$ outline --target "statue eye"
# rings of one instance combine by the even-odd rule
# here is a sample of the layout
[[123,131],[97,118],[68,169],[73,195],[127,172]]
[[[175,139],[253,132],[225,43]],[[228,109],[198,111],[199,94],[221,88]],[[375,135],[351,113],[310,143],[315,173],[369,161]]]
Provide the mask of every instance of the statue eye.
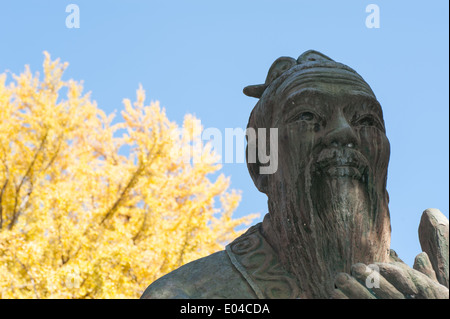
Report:
[[311,121],[312,120],[315,118],[314,114],[310,112],[303,112],[299,114],[299,120]]
[[364,126],[374,126],[375,124],[375,123],[374,119],[368,116],[367,116],[363,118],[358,121],[358,124]]
[[383,130],[383,128],[379,121],[373,116],[371,115],[365,115],[357,119],[357,120],[355,124],[359,126],[377,127],[378,128]]
[[305,111],[306,112],[302,112],[292,117],[289,121],[289,122],[302,121],[312,121],[317,118],[315,114],[311,112]]

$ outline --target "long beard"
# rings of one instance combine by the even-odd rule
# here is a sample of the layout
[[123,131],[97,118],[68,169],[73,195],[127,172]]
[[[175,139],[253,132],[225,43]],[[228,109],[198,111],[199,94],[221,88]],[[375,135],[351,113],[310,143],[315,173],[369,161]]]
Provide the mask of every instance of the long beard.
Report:
[[[351,173],[342,171],[332,175],[317,175],[313,169],[309,169],[299,179],[296,187],[291,189],[277,188],[278,196],[272,196],[269,201],[270,223],[276,238],[276,246],[281,262],[288,271],[296,277],[304,298],[329,298],[334,288],[334,277],[340,272],[350,273],[352,265],[359,262],[367,264],[387,261],[390,242],[390,224],[385,180],[374,180],[372,172],[366,172],[362,178],[351,177]],[[273,198],[280,200],[274,202]]]

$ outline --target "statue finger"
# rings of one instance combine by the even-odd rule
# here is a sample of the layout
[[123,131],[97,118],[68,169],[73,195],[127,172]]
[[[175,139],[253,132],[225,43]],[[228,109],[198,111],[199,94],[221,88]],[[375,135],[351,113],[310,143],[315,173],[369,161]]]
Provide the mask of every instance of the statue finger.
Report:
[[431,279],[424,274],[402,263],[376,263],[380,270],[380,274],[384,277],[398,289],[401,292],[410,298],[419,299],[448,299],[448,288]]
[[423,273],[411,268],[408,268],[407,271],[410,277],[414,283],[418,291],[416,298],[419,299],[449,299],[449,289],[435,280],[432,279]]
[[418,294],[418,290],[415,285],[408,272],[404,268],[400,266],[403,263],[375,263],[381,276],[387,280],[390,283],[399,291],[403,294],[407,296],[414,296]]
[[419,227],[419,238],[422,249],[428,256],[435,272],[438,281],[449,289],[449,220],[437,209],[433,209],[431,208],[424,211],[422,215]]
[[422,252],[416,256],[414,263],[413,268],[414,269],[424,274],[433,280],[438,281],[434,270],[430,260],[426,252]]
[[350,299],[376,299],[374,295],[367,289],[359,283],[356,279],[349,275],[345,273],[339,273],[335,279],[335,285],[337,289],[338,289],[346,296]]
[[352,270],[351,275],[355,278],[363,285],[371,291],[377,298],[382,299],[405,299],[405,296],[399,291],[388,281],[380,274],[378,270],[378,266],[374,265],[367,266],[363,263],[359,263],[352,266]]

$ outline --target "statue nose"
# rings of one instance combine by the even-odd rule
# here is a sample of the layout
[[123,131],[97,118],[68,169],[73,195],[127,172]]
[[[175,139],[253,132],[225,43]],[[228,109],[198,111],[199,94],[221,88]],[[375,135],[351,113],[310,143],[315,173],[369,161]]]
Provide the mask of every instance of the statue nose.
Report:
[[327,132],[324,138],[324,142],[327,146],[332,147],[343,147],[354,148],[359,145],[358,138],[352,126],[351,126],[343,115],[338,115],[334,120],[329,123]]

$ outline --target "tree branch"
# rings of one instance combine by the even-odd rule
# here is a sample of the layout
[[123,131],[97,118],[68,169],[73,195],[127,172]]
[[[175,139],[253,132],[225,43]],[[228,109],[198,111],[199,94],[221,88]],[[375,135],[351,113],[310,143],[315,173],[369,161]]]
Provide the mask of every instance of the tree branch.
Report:
[[28,268],[23,264],[17,256],[15,253],[14,256],[15,258],[19,263],[25,270],[31,281],[32,286],[37,299],[40,299],[40,297],[37,291],[34,278],[33,277],[29,272]]
[[0,230],[2,229],[3,223],[3,208],[2,203],[4,192],[9,181],[9,179],[7,178],[0,192]]
[[101,221],[100,224],[101,225],[116,211],[130,188],[136,183],[139,176],[143,170],[144,168],[142,164],[138,167],[138,168],[133,174],[129,181],[119,196],[111,207],[107,212]]
[[[10,223],[8,227],[9,230],[11,230],[13,226],[21,212],[20,209],[18,211],[17,207],[19,199],[21,187],[22,187],[24,182],[27,177],[29,178],[29,175],[36,161],[39,154],[43,149],[48,135],[48,130],[47,130],[42,140],[38,149],[35,153],[31,162],[26,172],[22,178],[21,181],[17,187],[16,185],[16,193],[14,206],[12,218]],[[32,190],[30,190],[29,193],[30,195]],[[19,208],[22,208],[22,204],[21,207]]]

